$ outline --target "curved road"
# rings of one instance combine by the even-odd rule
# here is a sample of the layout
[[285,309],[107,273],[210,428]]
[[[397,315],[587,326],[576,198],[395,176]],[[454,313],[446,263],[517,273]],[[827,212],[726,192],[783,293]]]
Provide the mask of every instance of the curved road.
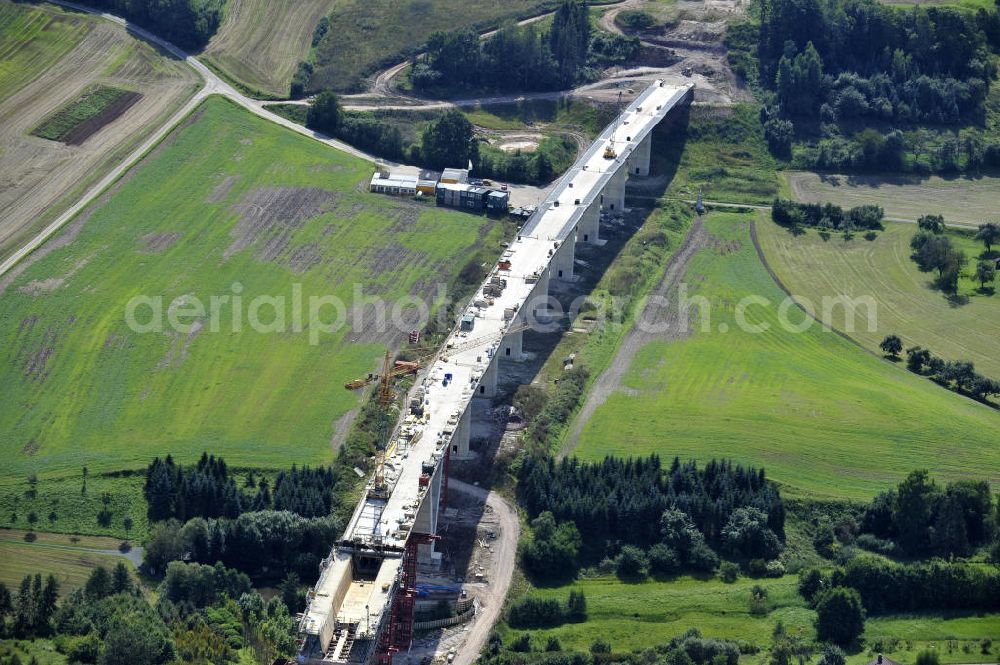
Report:
[[496,552],[493,563],[495,569],[489,576],[490,583],[487,592],[480,597],[482,610],[475,618],[469,627],[463,644],[456,654],[453,665],[471,665],[478,657],[500,615],[508,591],[512,580],[517,546],[520,534],[520,522],[516,510],[498,494],[453,478],[448,478],[448,489],[476,497],[492,508],[499,521],[499,536],[495,543]]
[[[223,96],[261,117],[359,158],[392,166],[399,165],[357,149],[346,143],[300,125],[267,109],[267,105],[276,103],[309,104],[308,100],[268,102],[247,97],[221,78],[196,58],[170,42],[116,15],[101,11],[67,0],[49,0],[55,4],[78,11],[96,15],[125,27],[130,33],[156,45],[191,66],[203,78],[204,86],[163,125],[151,134],[146,141],[86,192],[79,201],[64,212],[23,246],[0,264],[0,277],[42,244],[134,165],[207,97],[214,94]],[[391,99],[394,92],[391,80],[404,69],[409,61],[403,61],[376,75],[372,88],[368,93],[343,96],[344,108],[348,110],[436,110],[460,107],[539,100],[555,100],[570,96],[585,96],[588,91],[596,90],[613,77],[565,91],[488,96],[446,101],[429,100],[408,96],[397,98],[414,103],[382,104],[360,101],[365,98],[380,97]],[[618,0],[602,6],[620,5],[606,14],[611,14],[634,4],[638,0]],[[520,21],[518,25],[525,25],[542,20],[555,12],[546,12]],[[497,31],[492,30],[482,33],[483,39]],[[612,15],[608,21],[614,24]]]
[[[157,144],[207,97],[214,94],[223,96],[261,117],[359,158],[392,166],[398,165],[360,150],[348,144],[303,126],[268,110],[267,102],[247,97],[226,82],[196,58],[170,42],[116,15],[101,11],[67,0],[50,0],[55,4],[78,11],[96,15],[125,27],[130,33],[156,45],[191,66],[203,78],[204,86],[165,123],[154,131],[145,141],[84,194],[78,202],[65,211],[27,243],[0,264],[0,277],[42,244],[119,178]],[[368,103],[343,104],[346,110],[370,110],[375,108],[405,110],[427,110],[501,103],[513,103],[529,100],[559,99],[566,96],[582,94],[601,83],[595,83],[565,91],[481,97],[450,101],[431,101],[409,96],[416,104],[381,105]],[[392,94],[392,80],[409,62],[404,61],[380,73],[367,96],[388,96]],[[542,20],[552,11],[520,21],[522,25]],[[626,5],[636,0],[619,0],[620,4]],[[308,104],[307,100],[283,103]],[[486,37],[496,31],[488,31],[481,36]]]

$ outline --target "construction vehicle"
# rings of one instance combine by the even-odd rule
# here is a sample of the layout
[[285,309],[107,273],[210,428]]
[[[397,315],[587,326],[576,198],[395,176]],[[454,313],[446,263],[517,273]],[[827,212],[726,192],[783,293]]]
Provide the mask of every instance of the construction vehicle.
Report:
[[[384,408],[392,402],[395,396],[392,390],[392,385],[395,379],[406,375],[415,374],[440,352],[445,359],[449,354],[458,352],[481,345],[491,339],[495,339],[499,336],[495,333],[447,345],[444,349],[432,348],[426,348],[418,351],[416,360],[397,360],[393,361],[388,350],[385,352],[381,373],[370,373],[364,378],[356,379],[345,384],[345,389],[353,391],[367,386],[378,381],[378,397],[380,405]],[[528,328],[527,323],[513,327],[503,334],[509,334],[520,332]]]
[[614,129],[611,134],[611,138],[604,150],[603,155],[604,159],[617,159],[617,154],[613,146],[614,137],[619,125],[619,121],[621,116],[622,102],[622,97],[623,91],[619,90],[617,101],[617,106],[619,110],[619,114],[615,121]]

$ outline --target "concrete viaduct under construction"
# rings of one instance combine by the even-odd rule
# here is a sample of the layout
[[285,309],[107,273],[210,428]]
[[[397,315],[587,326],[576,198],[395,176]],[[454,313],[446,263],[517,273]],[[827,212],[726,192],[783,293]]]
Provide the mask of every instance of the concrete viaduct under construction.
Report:
[[385,451],[384,462],[373,475],[340,541],[323,564],[320,578],[311,592],[300,626],[301,649],[298,660],[302,664],[362,664],[391,665],[393,654],[409,648],[413,638],[417,564],[436,564],[440,556],[434,549],[440,513],[446,497],[449,459],[468,458],[473,397],[494,397],[502,362],[517,361],[522,357],[522,335],[538,308],[546,304],[551,281],[573,278],[575,244],[599,244],[600,214],[624,209],[626,179],[649,175],[652,131],[664,120],[692,102],[693,86],[671,87],[658,80],[643,91],[597,139],[564,176],[512,242],[471,301],[462,320],[409,395],[405,409]]

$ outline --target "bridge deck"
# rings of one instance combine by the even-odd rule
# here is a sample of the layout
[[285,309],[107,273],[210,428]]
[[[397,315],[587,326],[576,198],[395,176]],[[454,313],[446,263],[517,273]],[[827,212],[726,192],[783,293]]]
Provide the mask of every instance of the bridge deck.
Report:
[[[612,125],[608,126],[571,168],[505,252],[502,259],[511,263],[510,270],[493,270],[473,300],[486,300],[482,291],[495,276],[506,280],[506,287],[484,307],[470,306],[466,313],[475,315],[472,331],[455,330],[423,377],[424,415],[420,420],[408,415],[401,425],[399,437],[393,442],[386,463],[388,497],[374,498],[366,494],[355,510],[342,539],[399,553],[405,546],[429,487],[420,483],[426,467],[436,471],[447,452],[461,416],[467,408],[505,333],[522,317],[509,315],[523,310],[561,242],[575,242],[573,230],[588,207],[595,202],[632,153],[666,115],[689,94],[690,87],[675,88],[657,81],[640,94]],[[344,580],[327,568],[315,590],[316,598],[326,598],[328,602],[311,602],[303,626],[321,626],[335,611],[340,619],[378,624],[388,606],[379,586],[370,590],[372,596],[366,611],[357,600],[347,605],[334,601]],[[452,354],[446,350],[452,346],[482,340]],[[398,560],[387,560],[383,568],[399,570]],[[604,153],[610,144],[617,157],[606,160]],[[358,598],[359,589],[351,589],[352,600]]]

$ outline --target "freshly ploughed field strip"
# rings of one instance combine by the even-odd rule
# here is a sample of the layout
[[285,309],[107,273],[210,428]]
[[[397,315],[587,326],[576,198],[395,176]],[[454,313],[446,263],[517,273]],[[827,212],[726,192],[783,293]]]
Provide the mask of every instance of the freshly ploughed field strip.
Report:
[[[714,213],[705,222],[710,242],[692,258],[687,273],[688,297],[705,296],[711,304],[711,332],[702,332],[696,309],[686,334],[668,331],[662,341],[652,341],[637,351],[623,378],[584,426],[573,454],[596,461],[608,454],[630,456],[652,454],[704,461],[721,456],[766,468],[768,475],[780,483],[787,494],[865,500],[917,468],[932,468],[939,479],[988,477],[994,483],[1000,481],[1000,453],[995,440],[1000,424],[999,411],[948,391],[862,350],[852,343],[815,325],[800,333],[787,331],[779,324],[778,307],[784,297],[759,260],[750,238],[748,215]],[[769,325],[766,333],[743,332],[735,317],[736,305],[747,295],[767,298],[769,306],[750,306],[745,312],[748,323]],[[803,313],[792,307],[787,317],[792,324],[802,322]]]
[[[77,200],[91,186],[132,151],[195,93],[201,78],[185,64],[169,58],[126,32],[125,28],[95,16],[64,10],[51,5],[22,3],[0,0],[0,211],[0,259],[8,256]],[[74,127],[74,114],[87,110],[78,103],[88,91],[105,88],[129,91],[109,107]],[[53,132],[45,138],[31,134],[40,125]]]
[[79,97],[53,115],[32,131],[35,136],[74,145],[79,145],[105,125],[113,121],[141,98],[141,94],[109,86],[97,85],[87,90]]
[[[392,326],[380,331],[373,316],[363,321],[352,315],[357,285],[366,297],[382,297],[391,305],[402,296],[435,294],[438,283],[448,284],[480,246],[499,248],[501,225],[481,217],[367,193],[361,184],[371,178],[371,165],[261,119],[218,97],[209,97],[187,121],[109,191],[0,282],[0,391],[7,406],[0,411],[1,450],[12,489],[34,470],[41,477],[42,490],[55,476],[76,477],[85,464],[94,476],[102,471],[144,468],[154,455],[170,454],[187,463],[208,449],[231,464],[286,468],[290,463],[315,464],[332,459],[338,423],[359,404],[359,396],[344,389],[344,383],[373,370],[385,344],[398,344],[405,336]],[[164,324],[162,332],[138,332],[126,322],[126,305],[133,296],[163,297],[164,314],[175,298],[185,303],[238,293],[243,297],[240,331],[234,332],[234,305],[222,307],[217,331],[213,331],[207,313],[185,332]],[[305,308],[311,296],[341,298],[354,326],[311,339],[307,308],[300,333],[293,331],[293,291],[300,287]],[[284,333],[251,328],[249,304],[257,296],[283,298]],[[259,321],[271,323],[276,316],[269,305],[259,312]],[[332,309],[325,310],[324,321],[336,319]]]

